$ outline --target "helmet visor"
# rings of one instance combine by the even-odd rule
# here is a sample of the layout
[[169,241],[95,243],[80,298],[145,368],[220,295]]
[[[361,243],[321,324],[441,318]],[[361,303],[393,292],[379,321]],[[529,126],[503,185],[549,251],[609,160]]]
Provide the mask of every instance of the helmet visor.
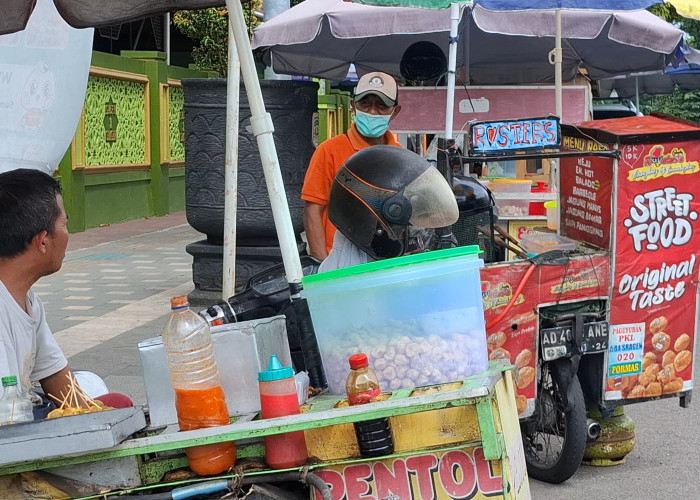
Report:
[[446,180],[435,167],[431,167],[405,187],[403,192],[404,196],[411,204],[411,210],[410,224],[418,227],[431,228],[445,227],[454,224],[459,218],[458,206],[451,188]]

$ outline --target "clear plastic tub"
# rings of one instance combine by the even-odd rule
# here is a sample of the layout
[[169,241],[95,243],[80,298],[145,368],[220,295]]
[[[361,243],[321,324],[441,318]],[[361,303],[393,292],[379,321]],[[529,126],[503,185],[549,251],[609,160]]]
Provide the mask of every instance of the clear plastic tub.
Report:
[[529,253],[534,253],[538,254],[554,250],[560,250],[564,252],[570,252],[575,250],[576,246],[576,241],[566,238],[554,233],[532,233],[521,236],[521,247]]
[[493,179],[490,188],[494,193],[499,193],[528,194],[531,192],[532,182],[527,179]]
[[499,198],[497,194],[494,195],[499,217],[514,217],[527,216],[529,215],[530,201],[526,200],[512,199],[505,199]]
[[374,262],[304,277],[302,296],[307,299],[330,391],[334,394],[344,394],[347,374],[347,360],[350,355],[362,352],[367,354],[384,390],[390,391],[402,388],[451,382],[487,369],[486,339],[479,269],[483,266],[477,245],[429,252]]

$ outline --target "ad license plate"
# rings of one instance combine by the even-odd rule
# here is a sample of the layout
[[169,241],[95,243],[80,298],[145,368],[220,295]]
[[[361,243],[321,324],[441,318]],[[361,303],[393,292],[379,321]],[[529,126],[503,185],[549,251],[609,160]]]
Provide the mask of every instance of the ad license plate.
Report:
[[[543,329],[540,332],[540,337],[544,361],[551,361],[577,352],[573,325]],[[582,353],[588,353],[601,352],[606,350],[608,346],[609,328],[607,321],[584,323],[583,330],[582,340],[578,350]]]

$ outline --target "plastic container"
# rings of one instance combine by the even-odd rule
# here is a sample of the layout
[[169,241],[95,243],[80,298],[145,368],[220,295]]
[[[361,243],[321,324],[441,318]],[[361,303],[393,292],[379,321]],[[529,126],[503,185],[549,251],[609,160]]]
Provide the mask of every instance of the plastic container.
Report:
[[[542,216],[546,215],[546,210],[543,202],[539,201],[534,202],[530,202],[529,207],[529,216]],[[547,187],[545,182],[537,182],[537,186],[532,186],[531,190],[532,193],[543,193],[548,191]]]
[[[349,361],[351,370],[346,379],[346,391],[350,406],[374,402],[381,393],[376,373],[370,368],[367,355],[363,353],[351,355]],[[360,453],[364,457],[375,457],[393,454],[394,448],[388,417],[353,423]]]
[[[281,417],[300,413],[299,403],[296,384],[292,367],[283,367],[275,355],[271,355],[267,370],[258,373],[261,405],[261,417],[264,419]],[[268,436],[264,436],[265,454],[265,460],[272,469],[285,469],[299,466],[307,462],[307,449],[303,430],[289,433]]]
[[558,250],[566,252],[574,251],[576,247],[576,242],[572,240],[553,233],[532,233],[521,236],[521,246],[528,252],[538,254],[554,250]]
[[[167,358],[171,381],[175,394],[175,405],[180,429],[184,431],[226,425],[230,422],[224,394],[220,381],[219,372],[215,362],[209,325],[203,318],[190,310],[186,295],[171,298],[172,312],[164,328],[162,339]],[[236,459],[236,450],[233,442],[226,442],[187,448],[186,452],[190,467],[197,475],[212,475],[224,472],[232,467]]]
[[456,380],[483,371],[487,368],[487,350],[479,269],[484,265],[479,257],[480,247],[474,245],[405,256],[373,262],[304,277],[302,295],[307,299],[331,394],[345,394],[347,358],[358,352],[364,352],[371,356],[380,386],[386,390],[442,383]]
[[557,200],[551,200],[544,203],[544,206],[546,210],[547,220],[547,225],[548,229],[556,231],[558,229],[557,216],[557,212],[558,204]]
[[8,425],[23,422],[28,422],[33,420],[33,404],[19,389],[16,376],[10,376],[2,377],[3,395],[0,399],[0,425]]
[[491,190],[496,193],[528,194],[530,193],[532,184],[530,180],[524,179],[493,179],[491,182]]
[[498,194],[494,194],[499,217],[507,217],[511,218],[524,217],[529,215],[530,203],[527,199],[519,200],[521,199],[505,199],[499,198]]

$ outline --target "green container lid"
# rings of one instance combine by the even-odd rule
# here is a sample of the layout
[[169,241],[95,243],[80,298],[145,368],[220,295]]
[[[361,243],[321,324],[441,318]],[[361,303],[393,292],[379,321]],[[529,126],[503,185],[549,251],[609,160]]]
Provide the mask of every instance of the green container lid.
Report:
[[465,246],[426,252],[393,258],[380,260],[306,276],[303,279],[303,285],[312,285],[341,278],[380,271],[394,268],[458,257],[471,256],[477,258],[481,251],[478,245]]
[[17,385],[17,377],[14,375],[10,376],[8,376],[2,377],[1,382],[2,380],[2,386],[4,387],[8,386]]
[[294,377],[293,367],[283,367],[276,355],[271,354],[269,364],[267,370],[259,372],[258,378],[260,382],[266,382],[280,380]]

